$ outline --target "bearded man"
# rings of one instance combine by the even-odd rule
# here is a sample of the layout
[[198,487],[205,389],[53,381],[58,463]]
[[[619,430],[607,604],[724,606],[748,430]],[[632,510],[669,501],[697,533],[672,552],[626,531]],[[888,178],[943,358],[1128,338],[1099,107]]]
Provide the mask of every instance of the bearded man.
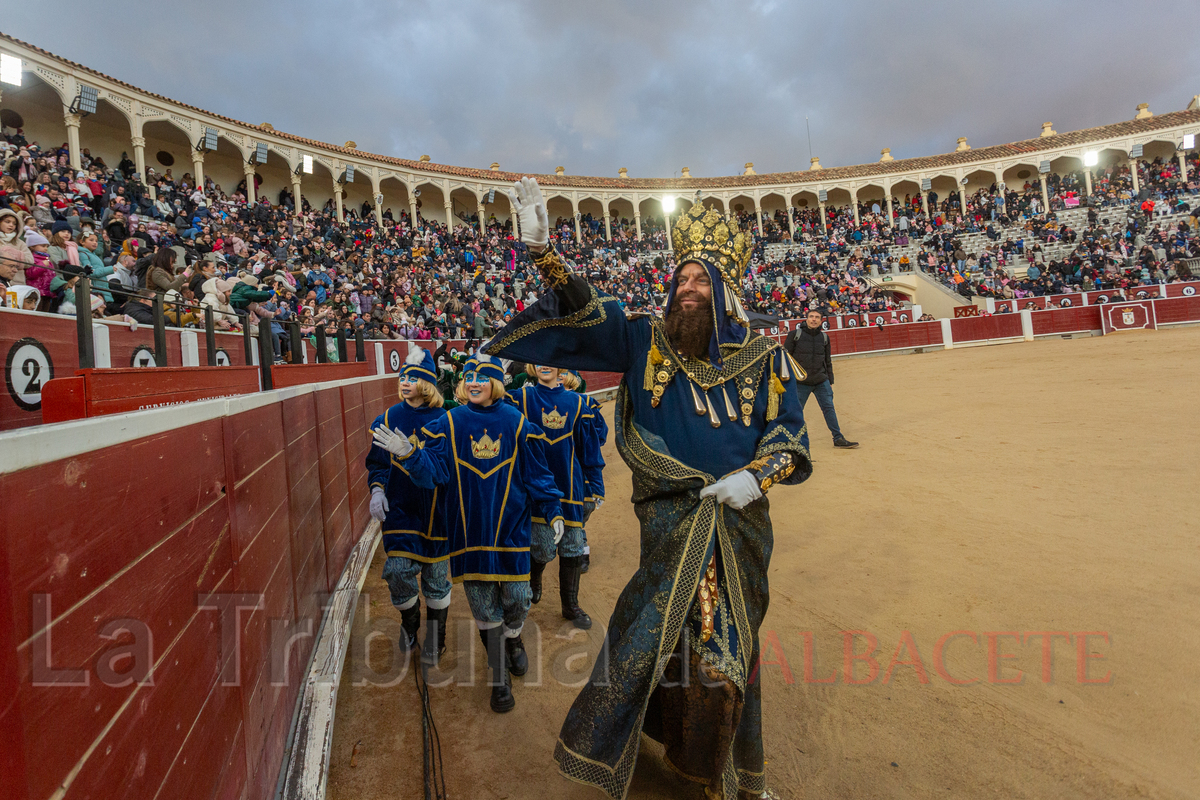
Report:
[[622,373],[615,422],[617,448],[633,472],[633,501],[641,527],[639,568],[621,594],[609,623],[605,646],[589,680],[567,714],[554,755],[561,771],[569,779],[595,786],[617,800],[627,794],[643,731],[665,745],[667,760],[676,771],[703,785],[710,798],[759,797],[766,791],[761,733],[761,692],[753,671],[758,658],[758,630],[768,606],[767,577],[773,537],[765,491],[775,484],[798,484],[811,474],[808,443],[795,381],[804,374],[775,341],[750,332],[737,295],[753,241],[720,213],[698,204],[681,216],[673,235],[678,268],[671,279],[664,318],[625,314],[618,303],[569,272],[560,255],[548,245],[548,219],[540,187],[526,177],[509,193],[522,235],[550,290],[492,338],[486,350],[510,359],[573,369]]

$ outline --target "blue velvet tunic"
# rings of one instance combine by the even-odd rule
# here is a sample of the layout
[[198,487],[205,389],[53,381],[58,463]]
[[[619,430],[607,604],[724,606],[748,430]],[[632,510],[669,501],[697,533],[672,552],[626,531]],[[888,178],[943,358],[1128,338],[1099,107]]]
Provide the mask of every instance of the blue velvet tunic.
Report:
[[443,524],[449,539],[450,570],[453,581],[527,581],[530,568],[531,519],[533,513],[552,522],[562,518],[561,495],[545,462],[545,434],[512,405],[499,400],[486,407],[471,403],[455,408],[422,428],[423,446],[401,461],[416,485],[430,489],[436,486],[445,491]]
[[[437,524],[439,495],[445,495],[436,488],[424,488],[414,483],[404,463],[373,443],[366,458],[370,487],[384,487],[389,508],[382,525],[382,540],[386,555],[394,557],[403,557],[427,563],[447,560],[449,552],[445,531]],[[420,428],[446,415],[445,409],[426,406],[415,408],[403,401],[389,408],[372,423],[371,430],[386,426],[420,443]]]
[[[560,387],[549,388],[538,384],[525,384],[511,396],[517,408],[529,419],[535,422],[546,436],[545,452],[547,464],[563,497],[561,502],[565,524],[572,527],[583,527],[584,501],[589,498],[588,486],[593,485],[603,490],[601,472],[603,464],[598,455],[593,423],[593,413],[582,395]],[[545,523],[545,518],[534,517],[534,522]]]

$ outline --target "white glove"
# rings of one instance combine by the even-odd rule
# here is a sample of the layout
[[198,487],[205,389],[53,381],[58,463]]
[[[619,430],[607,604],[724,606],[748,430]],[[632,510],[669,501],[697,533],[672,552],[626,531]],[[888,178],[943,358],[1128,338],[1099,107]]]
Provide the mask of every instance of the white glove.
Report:
[[373,440],[376,445],[400,458],[404,458],[411,453],[414,447],[409,438],[398,432],[391,430],[384,425],[373,430]]
[[594,509],[599,509],[604,503],[604,497],[595,497],[593,503],[594,501]]
[[702,489],[699,493],[701,497],[715,496],[718,503],[723,503],[736,510],[740,510],[750,503],[762,496],[761,490],[753,475],[747,470],[742,470]]
[[510,205],[516,212],[520,227],[521,241],[528,246],[545,247],[548,243],[548,215],[542,192],[535,179],[526,177],[514,183],[513,189],[507,193],[510,200]]
[[382,522],[390,510],[384,489],[380,487],[373,487],[370,501],[369,510],[372,517],[377,520]]
[[559,519],[555,519],[552,523],[552,528],[554,532],[554,544],[558,545],[564,534],[565,528],[563,520]]

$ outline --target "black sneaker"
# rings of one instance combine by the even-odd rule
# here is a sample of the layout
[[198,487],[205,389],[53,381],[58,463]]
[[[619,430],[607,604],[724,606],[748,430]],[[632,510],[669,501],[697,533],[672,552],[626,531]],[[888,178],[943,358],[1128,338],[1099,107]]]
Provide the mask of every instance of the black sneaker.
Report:
[[849,441],[844,437],[840,437],[834,440],[834,444],[835,448],[854,449],[858,447],[860,443]]

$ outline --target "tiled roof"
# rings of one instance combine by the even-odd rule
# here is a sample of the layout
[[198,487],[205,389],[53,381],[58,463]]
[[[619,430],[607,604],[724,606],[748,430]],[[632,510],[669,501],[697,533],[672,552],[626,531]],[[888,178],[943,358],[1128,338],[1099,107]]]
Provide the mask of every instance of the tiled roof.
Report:
[[243,122],[147,91],[0,32],[0,38],[53,59],[82,72],[94,75],[148,97],[152,97],[244,128],[274,136],[314,149],[381,163],[401,169],[438,174],[465,180],[514,181],[525,175],[532,175],[546,188],[660,191],[688,192],[698,189],[733,189],[796,184],[828,184],[839,180],[880,178],[890,175],[938,172],[969,164],[976,169],[988,170],[986,163],[1028,156],[1031,163],[1036,153],[1073,147],[1091,142],[1126,136],[1144,136],[1155,131],[1190,124],[1200,125],[1200,109],[1170,112],[1143,119],[1138,119],[1006,144],[938,155],[824,169],[708,178],[662,179],[612,178],[584,176],[563,176],[495,171],[403,159],[354,150]]

